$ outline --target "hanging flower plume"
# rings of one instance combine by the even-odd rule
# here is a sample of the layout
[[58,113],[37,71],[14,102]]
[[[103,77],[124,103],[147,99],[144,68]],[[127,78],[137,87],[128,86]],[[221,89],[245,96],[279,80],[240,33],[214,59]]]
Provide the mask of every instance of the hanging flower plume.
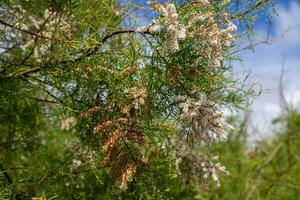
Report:
[[[209,156],[204,152],[200,153],[196,151],[199,144],[208,150],[210,145],[217,141],[222,141],[226,140],[226,131],[234,129],[230,125],[225,122],[223,112],[213,96],[206,93],[196,86],[193,86],[193,90],[189,96],[179,96],[175,99],[179,102],[180,114],[179,119],[181,122],[181,130],[176,143],[179,156],[178,161],[185,169],[178,167],[179,171],[186,179],[199,181],[199,172],[203,175],[204,181],[210,177],[220,185],[218,174],[222,172],[228,174],[225,168],[219,163],[214,163],[217,157]],[[191,8],[200,7],[200,10],[195,9],[186,14],[186,23],[178,21],[178,14],[175,5],[172,3],[163,4],[155,1],[150,3],[153,9],[162,14],[159,20],[155,19],[150,26],[150,32],[164,34],[166,38],[165,43],[166,50],[171,53],[175,53],[180,51],[179,41],[193,39],[196,43],[194,49],[198,52],[198,58],[189,64],[193,67],[206,63],[206,67],[211,68],[217,75],[218,68],[222,67],[224,58],[223,47],[230,46],[235,37],[231,34],[236,30],[236,26],[230,21],[230,16],[226,13],[217,13],[212,12],[213,5],[207,0],[200,0],[191,3]],[[178,73],[176,73],[174,79],[177,79]],[[194,73],[198,71],[195,67]]]
[[159,22],[155,21],[151,24],[150,28],[150,32],[152,33],[156,33],[163,29],[162,26],[165,27],[166,41],[166,48],[168,52],[174,53],[178,51],[179,49],[179,40],[184,40],[186,37],[186,29],[183,25],[178,22],[178,16],[175,5],[172,3],[163,4],[158,2],[149,2],[149,3],[155,11],[156,10],[162,14],[163,18],[163,22]]
[[195,137],[190,141],[199,141],[203,145],[207,145],[211,144],[214,140],[226,140],[226,135],[224,130],[229,130],[233,128],[224,121],[224,116],[223,112],[221,112],[219,107],[213,102],[209,100],[205,93],[198,93],[196,99],[187,97],[182,98],[183,102],[180,104],[181,112],[180,118],[183,123],[183,130],[182,128],[183,135],[186,135],[188,137]]

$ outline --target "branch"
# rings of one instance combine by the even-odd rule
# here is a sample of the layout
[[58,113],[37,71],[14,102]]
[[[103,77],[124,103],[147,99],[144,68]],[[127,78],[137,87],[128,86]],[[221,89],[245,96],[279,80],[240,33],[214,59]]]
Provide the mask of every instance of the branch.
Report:
[[[116,35],[121,34],[130,33],[134,33],[147,34],[151,35],[150,30],[149,32],[149,28],[148,28],[144,31],[138,31],[135,29],[130,29],[118,30],[111,33],[107,35],[101,40],[101,44],[105,43],[107,40]],[[92,56],[93,55],[97,52],[100,47],[98,46],[93,48],[92,48],[87,51],[84,55],[85,56],[82,56],[74,60],[73,62],[81,61],[83,58]]]
[[273,0],[259,0],[258,2],[251,7],[235,15],[231,16],[231,19],[236,19],[244,16],[248,14],[252,11],[257,9],[267,3],[271,2]]
[[277,154],[282,147],[283,146],[283,142],[280,142],[271,153],[263,163],[259,166],[257,170],[257,175],[254,184],[248,187],[252,187],[250,188],[245,188],[247,189],[247,193],[245,195],[245,200],[247,200],[251,198],[254,193],[254,192],[258,187],[260,184],[261,178],[262,180],[263,173],[265,173],[265,171],[266,167],[272,163],[275,158],[276,158]]
[[27,76],[29,74],[40,71],[40,67],[33,67],[35,68],[31,68],[20,72],[14,72],[7,75],[1,78],[10,78],[14,77],[14,78]]
[[279,84],[278,88],[279,92],[279,97],[280,103],[282,107],[282,109],[287,111],[287,114],[291,113],[290,112],[288,101],[286,100],[284,92],[284,78],[285,68],[285,64],[286,60],[284,55],[283,57],[282,65],[281,70],[281,71],[279,79]]
[[[142,31],[138,31],[135,29],[130,29],[118,30],[111,33],[107,35],[101,40],[101,44],[105,43],[107,41],[111,38],[116,35],[122,34],[135,33],[139,33],[144,35],[146,34],[151,35],[151,34],[148,27],[146,30]],[[96,46],[96,47],[88,49],[83,55],[73,60],[67,61],[68,60],[63,60],[58,63],[58,64],[62,64],[73,63],[81,61],[84,58],[90,57],[96,53],[98,53],[97,52],[101,46]],[[42,69],[40,67],[36,67],[20,72],[14,73],[1,77],[0,78],[6,78],[19,77],[23,77],[36,72],[38,72]],[[29,34],[34,35],[38,37],[42,37],[45,39],[51,39],[26,30],[20,29],[1,20],[0,19],[0,23],[6,25],[10,27],[15,27],[16,30],[19,30]]]
[[27,29],[23,29],[18,27],[14,25],[4,21],[5,20],[0,19],[0,24],[4,25],[5,26],[9,27],[13,29],[27,34],[38,37],[39,38],[45,39],[48,40],[53,40],[61,42],[65,41],[64,40],[52,38],[45,36],[39,34],[28,30]]
[[254,49],[254,47],[260,45],[265,44],[269,45],[272,44],[273,41],[271,40],[265,40],[263,41],[257,42],[249,45],[245,47],[238,49],[230,53],[230,55],[232,55],[238,53],[238,52],[250,49]]
[[0,164],[0,172],[4,175],[7,180],[8,183],[11,184],[13,183],[13,181],[9,174],[7,172],[4,168],[2,164]]
[[[92,168],[85,169],[81,171],[76,171],[68,173],[60,174],[53,175],[51,174],[46,175],[38,179],[29,179],[16,182],[16,184],[28,184],[26,183],[40,184],[44,182],[51,181],[49,180],[54,180],[66,178],[71,176],[75,176],[87,173],[93,172],[93,170],[98,170],[106,168],[104,167],[98,167],[95,169],[90,169]],[[108,167],[110,166],[105,166]]]

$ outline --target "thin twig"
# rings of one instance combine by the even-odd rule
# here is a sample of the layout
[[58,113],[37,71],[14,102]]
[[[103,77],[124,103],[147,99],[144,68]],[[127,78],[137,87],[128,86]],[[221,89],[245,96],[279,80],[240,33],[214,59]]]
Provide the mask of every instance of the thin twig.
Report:
[[33,67],[35,68],[31,68],[20,72],[14,72],[7,75],[3,77],[0,78],[13,78],[11,77],[15,78],[20,77],[24,77],[28,75],[29,74],[40,71],[40,67]]
[[36,37],[48,40],[53,40],[61,42],[66,42],[65,40],[52,38],[42,35],[39,34],[26,29],[23,29],[16,26],[5,21],[1,19],[0,20],[0,24],[2,24],[3,25],[11,28],[18,31],[31,35],[36,36]]
[[271,2],[273,0],[259,0],[258,2],[251,7],[235,15],[231,16],[231,19],[237,19],[246,15],[257,9],[267,3]]
[[268,45],[272,43],[272,41],[270,40],[266,40],[258,42],[257,42],[244,47],[236,50],[230,53],[230,55],[232,55],[238,53],[238,52],[250,49],[254,49],[254,47],[262,44],[268,44]]
[[247,192],[245,196],[245,200],[247,200],[251,198],[254,193],[254,192],[258,187],[262,178],[264,171],[267,166],[272,163],[272,162],[276,157],[277,154],[282,147],[283,146],[283,142],[280,142],[273,151],[267,159],[259,166],[258,171],[257,178],[256,176],[255,182]]
[[284,92],[284,82],[285,64],[285,57],[283,57],[283,61],[282,66],[279,82],[279,92],[280,102],[284,113],[286,110],[286,139],[285,137],[287,148],[287,157],[289,166],[290,166],[292,161],[291,148],[291,139],[292,135],[291,128],[291,124],[290,120],[291,113],[289,105],[285,97]]
[[[107,41],[111,38],[116,35],[130,33],[139,33],[144,35],[147,34],[151,35],[149,28],[144,31],[138,31],[135,29],[130,29],[118,30],[111,33],[107,35],[101,40],[101,44],[105,43]],[[73,60],[69,61],[63,60],[58,63],[59,64],[73,63],[81,61],[84,58],[90,57],[95,54],[99,50],[100,46],[96,46],[96,47],[89,49],[81,56]],[[21,72],[16,73],[12,73],[8,75],[2,77],[0,78],[24,77],[30,74],[35,73],[40,71],[42,69],[39,67],[35,67]],[[45,39],[51,39],[26,30],[18,28],[5,22],[2,20],[0,20],[0,23],[10,27],[15,27],[15,29],[22,31],[29,34],[34,35],[38,37],[42,37]]]

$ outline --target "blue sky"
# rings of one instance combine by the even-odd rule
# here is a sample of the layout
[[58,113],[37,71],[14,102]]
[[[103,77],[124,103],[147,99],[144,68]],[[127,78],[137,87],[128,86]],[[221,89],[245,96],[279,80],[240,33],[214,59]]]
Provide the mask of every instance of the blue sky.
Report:
[[[240,73],[251,71],[250,79],[253,84],[257,82],[262,85],[263,91],[262,95],[256,98],[251,108],[252,110],[252,124],[254,128],[252,130],[256,129],[260,130],[256,132],[254,130],[251,139],[255,140],[269,136],[272,131],[270,131],[271,123],[272,118],[277,117],[280,111],[278,90],[279,78],[281,72],[283,60],[285,60],[285,74],[284,79],[285,95],[287,100],[296,104],[300,101],[300,1],[294,0],[277,0],[275,8],[278,16],[273,16],[272,21],[272,26],[269,32],[272,40],[272,44],[266,45],[256,46],[255,51],[250,50],[241,52],[239,54],[243,59],[242,63],[238,62],[234,63],[234,68],[235,72]],[[258,34],[254,42],[265,40],[268,34],[268,19],[265,15],[261,15],[258,20],[255,27],[255,32]],[[145,24],[153,15],[151,13],[143,11],[142,14],[146,14],[146,18],[142,20]],[[134,2],[145,6],[148,0],[133,0]],[[121,0],[124,2],[129,0]]]

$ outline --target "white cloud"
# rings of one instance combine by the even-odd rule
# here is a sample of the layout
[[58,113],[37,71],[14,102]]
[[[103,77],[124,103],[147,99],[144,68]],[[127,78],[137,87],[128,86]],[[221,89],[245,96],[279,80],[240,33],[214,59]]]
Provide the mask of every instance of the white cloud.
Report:
[[[236,70],[248,70],[252,72],[251,78],[253,82],[260,82],[264,90],[262,95],[256,99],[252,107],[253,112],[252,113],[253,125],[265,136],[270,136],[270,132],[271,120],[275,117],[279,115],[280,111],[278,90],[279,78],[283,64],[283,60],[285,59],[285,71],[284,76],[285,84],[285,91],[286,99],[294,104],[300,101],[300,5],[294,2],[291,2],[288,7],[278,6],[277,8],[277,12],[279,16],[274,18],[273,22],[274,30],[274,34],[272,34],[276,42],[274,44],[261,46],[257,46],[254,53],[250,51],[242,52],[241,55],[244,60],[242,66],[238,64],[236,66]],[[254,135],[251,140],[260,138],[262,134],[258,135]],[[263,39],[265,33],[259,29],[257,29]]]
[[287,47],[300,46],[300,8],[298,3],[294,1],[290,3],[288,7],[284,7],[282,6],[277,8],[279,15],[280,16],[275,18],[276,31],[276,35],[279,36],[288,31],[287,33],[287,37],[284,37],[283,40],[284,40],[283,44],[288,46],[285,47]]

